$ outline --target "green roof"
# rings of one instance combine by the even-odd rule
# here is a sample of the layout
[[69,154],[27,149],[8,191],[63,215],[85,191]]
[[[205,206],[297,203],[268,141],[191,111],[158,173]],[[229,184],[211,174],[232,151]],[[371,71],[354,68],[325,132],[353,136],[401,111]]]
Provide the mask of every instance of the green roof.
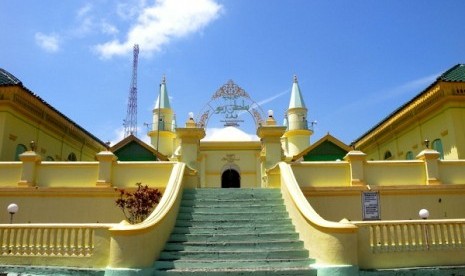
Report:
[[6,85],[4,86],[11,85],[21,85],[22,83],[20,80],[10,73],[5,70],[1,68],[0,69],[0,85]]
[[457,64],[457,65],[453,67],[444,73],[439,77],[438,76],[438,80],[449,82],[465,82],[465,65],[463,64]]

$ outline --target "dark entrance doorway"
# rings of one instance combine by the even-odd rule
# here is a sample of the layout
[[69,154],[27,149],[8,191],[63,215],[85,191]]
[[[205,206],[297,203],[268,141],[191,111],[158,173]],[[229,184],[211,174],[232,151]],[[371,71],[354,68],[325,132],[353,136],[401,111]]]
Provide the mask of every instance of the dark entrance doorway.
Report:
[[232,169],[228,169],[224,171],[221,178],[221,187],[224,188],[240,188],[240,176],[238,172],[236,170]]

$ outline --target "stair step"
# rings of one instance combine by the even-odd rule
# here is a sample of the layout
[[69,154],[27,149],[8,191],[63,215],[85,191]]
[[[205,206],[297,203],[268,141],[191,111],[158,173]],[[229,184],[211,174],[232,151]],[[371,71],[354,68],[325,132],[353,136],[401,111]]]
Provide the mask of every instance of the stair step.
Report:
[[226,275],[231,276],[242,276],[246,275],[261,276],[277,275],[282,276],[293,276],[297,275],[302,276],[317,276],[317,270],[309,267],[298,267],[296,268],[282,268],[278,269],[272,268],[245,268],[223,269],[211,269],[207,270],[203,269],[195,269],[191,268],[187,269],[173,269],[165,271],[156,271],[155,275],[162,276],[167,275],[172,276],[195,275],[222,276]]
[[242,260],[246,259],[249,260],[258,259],[262,260],[275,259],[290,259],[288,260],[306,258],[308,257],[308,251],[303,249],[298,250],[266,250],[244,251],[163,251],[159,259],[163,261],[170,260],[176,260],[191,259],[200,260],[204,259],[215,260],[223,260],[227,259],[232,260]]
[[207,227],[216,226],[220,227],[235,226],[239,225],[244,226],[258,226],[256,225],[264,226],[277,227],[281,225],[288,224],[292,224],[291,218],[276,218],[272,220],[265,218],[250,218],[244,217],[239,219],[231,220],[226,220],[219,218],[221,217],[216,217],[216,220],[212,219],[208,220],[198,220],[194,221],[187,219],[177,219],[175,226],[178,227]]
[[154,275],[259,275],[316,275],[316,270],[309,267],[313,262],[298,235],[287,212],[279,189],[185,189],[174,229],[159,259],[154,265]]
[[294,225],[287,224],[276,226],[271,227],[267,225],[262,226],[260,225],[236,225],[223,227],[212,224],[211,226],[207,227],[175,227],[172,233],[175,234],[223,234],[246,233],[261,233],[266,232],[270,233],[295,231]]
[[[227,189],[227,191],[222,190],[215,192],[215,189],[211,189],[211,191],[201,191],[189,192],[185,190],[182,197],[182,200],[193,199],[213,199],[224,200],[239,199],[243,200],[266,199],[282,199],[282,196],[279,190],[263,189],[265,191],[270,191],[268,192],[254,192],[253,191],[244,192],[240,190],[233,190]],[[201,189],[199,190],[205,190]],[[206,190],[210,189],[205,189]]]
[[273,212],[275,211],[263,212],[255,212],[252,210],[246,213],[244,212],[239,212],[217,213],[213,213],[213,209],[211,212],[205,213],[179,213],[177,218],[182,220],[205,221],[225,221],[237,219],[240,220],[246,217],[249,219],[253,219],[257,218],[266,219],[288,218],[288,213],[284,211],[279,211]]
[[170,242],[182,242],[186,241],[207,242],[218,242],[222,241],[226,242],[237,241],[246,241],[250,240],[257,241],[279,241],[293,239],[298,239],[298,234],[295,232],[284,232],[282,233],[268,233],[246,234],[172,234],[169,239]]
[[275,268],[307,268],[314,262],[307,258],[303,258],[301,259],[294,259],[290,260],[286,259],[278,259],[256,260],[208,260],[186,259],[170,261],[157,261],[155,264],[155,269],[161,270],[176,269],[228,269],[253,268],[257,269],[264,268],[268,269]]
[[266,249],[270,250],[281,249],[281,250],[302,249],[303,247],[303,242],[299,240],[285,240],[283,241],[253,241],[223,242],[225,241],[217,242],[211,242],[207,243],[203,242],[168,242],[165,246],[165,251],[208,251],[217,250],[221,251],[225,250],[232,251],[236,250],[241,251],[245,251],[249,250],[252,251],[260,249],[264,250]]
[[195,189],[187,188],[183,190],[183,194],[187,194],[210,195],[225,195],[238,194],[253,195],[251,196],[260,195],[264,195],[272,194],[281,196],[281,192],[279,188],[245,188],[235,189],[213,188],[207,188]]
[[217,205],[213,204],[195,205],[196,206],[190,205],[181,205],[179,212],[182,213],[207,213],[209,212],[214,213],[237,212],[248,212],[252,209],[254,212],[265,211],[280,211],[284,212],[286,211],[285,207],[282,202],[280,203],[252,204],[248,204],[240,205],[236,203],[234,204],[229,204]]

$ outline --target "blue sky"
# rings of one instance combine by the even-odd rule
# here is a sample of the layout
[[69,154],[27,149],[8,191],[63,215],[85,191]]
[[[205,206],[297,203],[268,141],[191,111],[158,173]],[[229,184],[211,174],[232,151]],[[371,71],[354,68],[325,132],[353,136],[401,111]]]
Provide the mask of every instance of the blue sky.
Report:
[[[308,120],[317,121],[312,142],[329,133],[349,144],[386,116],[432,83],[438,75],[456,64],[465,62],[465,25],[463,21],[465,1],[309,1],[239,0],[229,1],[199,0],[65,1],[59,0],[29,1],[4,1],[0,13],[0,28],[2,32],[0,47],[0,66],[22,80],[23,84],[74,121],[104,141],[116,141],[121,137],[123,121],[126,117],[128,96],[132,72],[132,46],[137,42],[140,47],[138,74],[138,137],[145,139],[144,123],[151,123],[153,110],[162,76],[166,75],[168,89],[179,126],[183,126],[190,112],[199,113],[217,89],[231,79],[248,93],[254,101],[260,103],[263,111],[274,110],[275,117],[280,124],[288,105],[294,73],[297,77],[308,109]],[[245,116],[243,129],[254,133],[252,117]],[[212,117],[208,127],[217,127]]]

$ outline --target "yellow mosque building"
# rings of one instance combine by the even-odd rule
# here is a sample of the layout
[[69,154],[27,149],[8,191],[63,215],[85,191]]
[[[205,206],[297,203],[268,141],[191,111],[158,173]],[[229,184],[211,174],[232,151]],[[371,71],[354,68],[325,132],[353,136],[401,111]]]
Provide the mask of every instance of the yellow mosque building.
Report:
[[[291,84],[291,93],[283,125],[276,121],[271,110],[266,114],[239,85],[230,80],[216,91],[197,117],[190,113],[183,125],[176,123],[175,111],[170,105],[167,81],[163,77],[152,114],[152,126],[149,132],[150,145],[131,135],[111,146],[103,142],[41,99],[12,74],[0,68],[0,202],[5,211],[0,217],[0,272],[33,275],[59,274],[64,275],[387,275],[460,275],[465,274],[465,139],[465,65],[459,63],[442,74],[437,80],[349,145],[328,134],[314,143],[311,139],[313,132],[301,88],[295,76]],[[115,204],[119,189],[133,190],[138,182],[163,191],[161,202],[142,223],[129,224]],[[238,127],[246,115],[255,122],[256,136],[247,135]],[[220,118],[225,128],[206,138],[209,119]]]

